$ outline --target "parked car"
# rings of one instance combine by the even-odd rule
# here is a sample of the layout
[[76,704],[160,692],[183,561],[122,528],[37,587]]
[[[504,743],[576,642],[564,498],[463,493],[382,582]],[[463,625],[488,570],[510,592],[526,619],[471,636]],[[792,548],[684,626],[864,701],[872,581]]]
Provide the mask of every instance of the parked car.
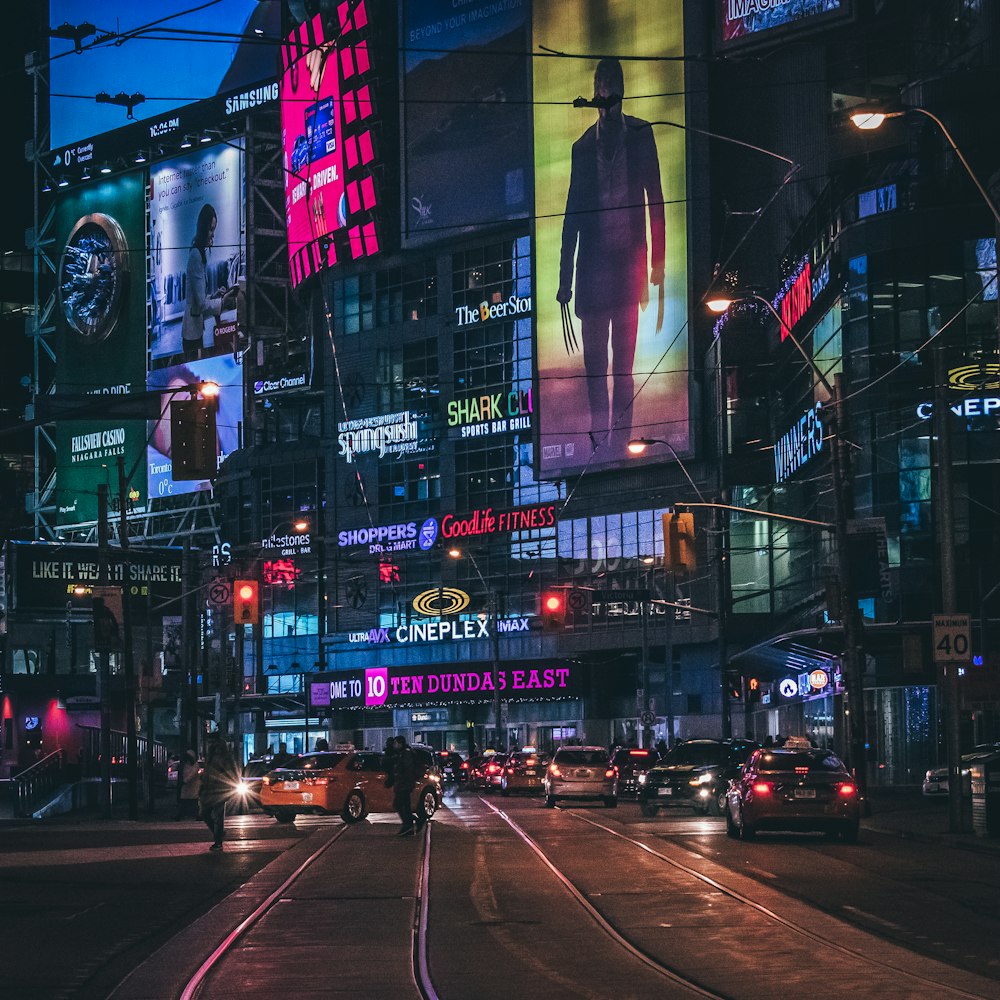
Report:
[[[949,778],[947,765],[927,770],[922,786],[923,794],[929,796],[946,796],[949,791]],[[961,756],[962,772],[964,777],[969,771],[969,764],[983,757],[996,752],[1000,749],[1000,743],[978,744],[970,753]]]
[[737,779],[732,782],[727,795],[726,824],[728,835],[746,840],[753,838],[759,830],[822,830],[829,836],[840,835],[845,841],[852,842],[858,838],[860,812],[858,790],[853,778],[841,760],[830,751],[787,743],[783,748],[760,748],[750,756]]
[[550,758],[549,754],[538,753],[532,748],[525,748],[520,751],[509,754],[504,764],[500,780],[500,790],[502,795],[506,796],[516,791],[538,792],[542,790],[543,781]]
[[[368,751],[324,752],[304,755],[292,766],[272,770],[263,777],[261,789],[261,808],[280,822],[292,822],[297,814],[312,813],[340,815],[348,823],[362,821],[369,811],[388,812],[393,809],[393,789],[385,787],[387,774],[383,753]],[[423,818],[430,818],[442,804],[441,779],[432,755],[424,748],[414,748],[420,774],[417,784],[416,809]]]
[[640,777],[646,774],[657,762],[658,756],[655,750],[647,749],[620,747],[614,752],[613,763],[618,770],[619,794],[636,794],[640,786]]
[[618,799],[618,777],[607,750],[601,747],[586,746],[558,747],[545,773],[543,786],[546,807],[554,807],[558,799],[602,800],[606,807],[616,807]]
[[642,814],[647,817],[654,817],[662,807],[679,805],[689,807],[703,814],[722,815],[725,809],[726,794],[730,781],[738,775],[740,767],[758,744],[742,739],[721,741],[712,739],[694,739],[679,743],[666,753],[651,770],[638,778],[638,797]]

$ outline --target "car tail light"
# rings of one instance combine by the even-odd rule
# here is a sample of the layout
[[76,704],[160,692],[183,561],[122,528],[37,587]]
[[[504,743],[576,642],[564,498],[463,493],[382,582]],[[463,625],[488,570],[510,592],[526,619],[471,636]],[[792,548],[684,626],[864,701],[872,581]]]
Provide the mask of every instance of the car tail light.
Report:
[[487,773],[492,774],[497,773],[500,769],[498,765],[492,763],[487,766]]
[[468,770],[469,766],[467,762],[463,762],[461,765],[461,769]]
[[752,789],[755,794],[762,795],[769,795],[772,793],[773,789],[772,783],[768,782],[756,782],[752,784]]
[[809,773],[809,766],[796,766],[794,770],[796,774],[805,775]]
[[325,786],[329,784],[329,779],[326,777],[317,777],[311,780],[311,784],[318,786]]
[[849,782],[844,782],[839,785],[838,791],[841,796],[849,797],[855,795],[857,791],[856,784]]
[[611,779],[609,778],[614,778],[615,774],[615,770],[613,768],[609,768],[605,773],[605,777]]
[[269,785],[271,784],[271,780],[269,776],[265,775],[262,780],[263,785]]
[[557,777],[561,777],[561,772],[555,763],[549,766],[549,772],[552,776]]

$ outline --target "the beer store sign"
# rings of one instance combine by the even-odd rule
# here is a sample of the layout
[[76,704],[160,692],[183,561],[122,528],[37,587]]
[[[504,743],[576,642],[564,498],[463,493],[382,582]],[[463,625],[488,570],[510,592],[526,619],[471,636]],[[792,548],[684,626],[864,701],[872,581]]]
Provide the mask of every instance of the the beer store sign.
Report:
[[491,667],[471,664],[434,665],[423,668],[381,667],[348,670],[309,676],[310,709],[348,709],[430,705],[442,703],[492,701],[497,691],[508,701],[528,701],[580,697],[579,665],[562,661],[544,661],[539,663],[503,663],[496,673],[496,682]]
[[491,303],[484,301],[477,306],[471,307],[463,305],[455,307],[456,326],[463,327],[499,320],[521,318],[530,314],[532,306],[531,296],[523,297],[512,295],[503,301]]

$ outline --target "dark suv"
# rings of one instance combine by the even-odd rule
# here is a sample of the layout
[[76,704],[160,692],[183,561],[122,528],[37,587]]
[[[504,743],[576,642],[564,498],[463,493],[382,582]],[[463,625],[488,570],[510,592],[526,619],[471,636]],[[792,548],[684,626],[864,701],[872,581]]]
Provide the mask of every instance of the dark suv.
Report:
[[741,739],[721,741],[712,739],[694,739],[676,744],[639,783],[638,798],[643,816],[654,817],[662,806],[675,805],[688,806],[703,814],[723,815],[726,804],[726,795],[730,780],[736,777],[740,767],[759,745],[751,741]]
[[615,752],[611,763],[617,768],[619,779],[619,794],[636,794],[640,786],[640,778],[647,773],[657,763],[658,757],[656,750],[625,747],[619,747]]

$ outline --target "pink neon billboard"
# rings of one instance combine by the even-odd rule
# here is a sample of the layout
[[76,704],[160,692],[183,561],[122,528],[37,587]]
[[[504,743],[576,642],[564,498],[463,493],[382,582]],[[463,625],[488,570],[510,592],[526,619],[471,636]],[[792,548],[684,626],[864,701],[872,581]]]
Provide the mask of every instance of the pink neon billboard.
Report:
[[286,217],[290,266],[293,286],[331,260],[323,259],[320,240],[346,223],[340,121],[337,111],[339,79],[333,45],[324,39],[322,17],[317,16],[299,26],[283,47],[280,90]]
[[371,128],[374,108],[367,78],[371,66],[364,31],[368,24],[364,0],[348,0],[338,8],[339,32],[331,37],[320,14],[302,23],[282,45],[282,73],[280,90],[286,218],[292,287],[322,268],[340,259],[366,257],[379,250],[374,214],[378,202],[372,173],[375,151]]

